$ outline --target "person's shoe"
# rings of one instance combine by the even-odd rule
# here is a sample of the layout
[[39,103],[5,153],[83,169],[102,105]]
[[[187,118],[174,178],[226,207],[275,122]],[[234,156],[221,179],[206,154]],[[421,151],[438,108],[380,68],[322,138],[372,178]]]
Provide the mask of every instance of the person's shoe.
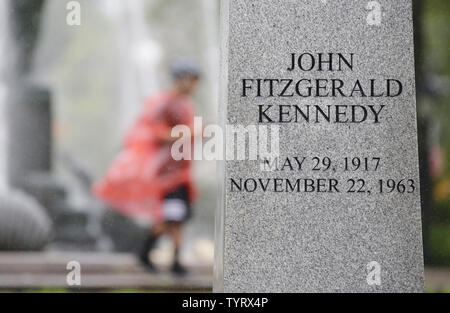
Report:
[[150,261],[147,257],[147,261],[144,263],[143,261],[143,266],[146,271],[150,273],[157,273],[158,271],[156,267],[152,261]]
[[188,273],[187,269],[178,262],[174,262],[174,263],[171,268],[171,272],[177,275],[186,275]]

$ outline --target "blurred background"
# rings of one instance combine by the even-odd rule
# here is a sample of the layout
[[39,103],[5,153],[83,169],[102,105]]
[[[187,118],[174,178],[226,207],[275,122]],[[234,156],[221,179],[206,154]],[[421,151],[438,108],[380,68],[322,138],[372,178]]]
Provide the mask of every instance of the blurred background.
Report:
[[[195,180],[200,192],[193,217],[186,228],[181,258],[191,273],[184,277],[176,277],[164,270],[157,274],[146,273],[140,266],[133,253],[141,245],[149,226],[148,221],[130,219],[107,208],[90,195],[90,184],[102,176],[122,146],[124,135],[141,110],[145,98],[170,84],[169,66],[177,57],[189,58],[201,64],[203,74],[199,90],[195,93],[196,113],[203,117],[204,125],[216,122],[219,61],[219,0],[79,0],[82,24],[70,26],[66,21],[69,0],[0,0],[0,7],[0,135],[0,291],[211,291],[214,238],[214,212],[216,204],[216,186],[215,163],[210,161],[195,161]],[[450,292],[450,53],[449,0],[414,0],[420,167],[427,291]],[[167,267],[172,257],[171,241],[163,238],[150,257],[161,268]],[[66,281],[66,264],[71,261],[80,262],[82,269],[82,285],[69,287]]]

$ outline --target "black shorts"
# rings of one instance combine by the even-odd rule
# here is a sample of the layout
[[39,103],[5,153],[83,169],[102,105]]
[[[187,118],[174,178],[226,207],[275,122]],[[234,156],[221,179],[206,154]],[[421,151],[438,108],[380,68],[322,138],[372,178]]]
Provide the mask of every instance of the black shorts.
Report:
[[188,220],[191,216],[191,207],[189,203],[189,195],[187,186],[184,185],[179,187],[165,196],[163,202],[162,206],[163,216],[164,220],[168,222],[184,222]]

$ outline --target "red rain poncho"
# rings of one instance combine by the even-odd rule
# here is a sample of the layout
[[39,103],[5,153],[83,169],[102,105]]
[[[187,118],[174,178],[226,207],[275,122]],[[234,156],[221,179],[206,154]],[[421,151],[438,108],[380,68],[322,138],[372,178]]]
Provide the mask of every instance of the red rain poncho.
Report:
[[173,126],[183,124],[193,130],[193,106],[188,97],[177,95],[167,92],[163,92],[146,100],[143,112],[126,137],[123,151],[117,157],[103,178],[93,186],[93,193],[116,210],[125,215],[132,217],[149,217],[154,220],[162,220],[161,204],[164,196],[183,184],[187,185],[190,203],[194,199],[195,190],[191,175],[191,161],[187,160],[175,161],[171,155],[171,144],[163,142],[161,138],[167,137]]

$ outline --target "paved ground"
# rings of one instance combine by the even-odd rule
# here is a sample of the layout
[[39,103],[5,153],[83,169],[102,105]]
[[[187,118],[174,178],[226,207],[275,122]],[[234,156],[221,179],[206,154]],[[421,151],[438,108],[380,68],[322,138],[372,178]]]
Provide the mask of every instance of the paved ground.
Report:
[[[0,291],[144,291],[161,292],[176,291],[210,292],[212,284],[212,267],[208,265],[198,265],[186,264],[191,273],[184,277],[177,277],[170,274],[165,266],[160,264],[161,271],[157,274],[146,273],[131,254],[111,253],[77,253],[57,252],[35,253],[9,253],[2,252],[0,256]],[[450,268],[427,268],[425,274],[427,290],[439,292],[445,291],[450,292]],[[81,266],[81,287],[68,287],[66,279],[68,271],[66,267],[69,261],[78,261]]]
[[[205,265],[192,265],[186,264],[189,270],[189,275],[179,277],[172,275],[164,265],[159,265],[160,271],[156,274],[146,272],[131,254],[119,253],[75,253],[57,252],[35,253],[9,253],[2,252],[0,256],[0,291],[12,291],[16,290],[31,291],[62,291],[67,289],[75,291],[128,291],[182,291],[207,292],[212,290],[212,267]],[[68,287],[66,279],[69,272],[66,268],[69,261],[78,261],[81,267],[81,287]]]
[[443,292],[450,293],[450,268],[425,268],[425,276],[426,290],[429,292]]

